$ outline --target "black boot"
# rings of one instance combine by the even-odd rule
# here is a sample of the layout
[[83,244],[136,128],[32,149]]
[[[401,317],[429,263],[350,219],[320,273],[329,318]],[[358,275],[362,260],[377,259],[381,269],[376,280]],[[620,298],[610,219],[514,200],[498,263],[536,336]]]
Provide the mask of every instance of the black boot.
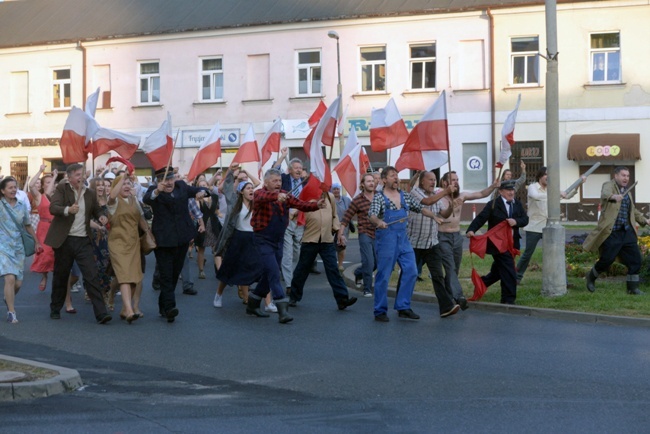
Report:
[[261,299],[251,296],[249,296],[248,302],[246,306],[246,314],[255,316],[260,317],[268,317],[271,316],[260,309]]
[[586,286],[589,292],[595,292],[595,284],[597,277],[598,279],[599,273],[594,269],[596,268],[592,268],[589,272],[586,277]]
[[642,295],[645,293],[641,291],[639,289],[639,276],[637,275],[628,275],[627,278],[627,293],[631,295]]
[[284,301],[280,301],[282,302],[275,302],[276,306],[278,310],[279,318],[279,322],[283,324],[287,323],[292,321],[294,319],[292,317],[288,315],[288,302]]

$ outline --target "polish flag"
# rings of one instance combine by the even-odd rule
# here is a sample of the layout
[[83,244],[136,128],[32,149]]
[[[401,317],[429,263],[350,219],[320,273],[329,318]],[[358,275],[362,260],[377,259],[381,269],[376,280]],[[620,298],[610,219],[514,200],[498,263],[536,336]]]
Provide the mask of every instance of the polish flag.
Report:
[[[336,132],[337,120],[339,116],[339,97],[337,97],[324,114],[313,131],[313,135],[309,144],[310,168],[311,173],[320,183],[320,190],[327,193],[330,189],[332,184],[331,172],[323,151],[323,146],[332,146]],[[316,181],[310,179],[306,187],[312,182],[312,186]],[[311,197],[307,200],[317,197]]]
[[511,146],[515,144],[514,135],[514,131],[517,114],[521,99],[521,94],[519,94],[515,108],[507,117],[502,128],[501,135],[501,148],[499,160],[496,164],[496,168],[501,168],[509,159],[512,153],[511,150]]
[[310,157],[310,152],[311,142],[313,138],[315,132],[314,130],[320,120],[326,111],[327,107],[321,99],[315,111],[313,113],[308,120],[308,124],[311,129],[308,135],[303,144],[303,148],[307,156]]
[[200,147],[194,159],[187,178],[192,181],[200,174],[218,162],[221,155],[221,134],[219,122],[217,123],[210,131],[207,137]]
[[356,196],[359,186],[360,177],[362,172],[361,166],[361,160],[362,148],[358,140],[355,129],[351,127],[343,153],[338,163],[333,169],[337,174],[345,190],[352,196]]
[[255,138],[254,130],[252,124],[249,124],[249,128],[247,132],[244,137],[243,142],[237,152],[232,162],[235,163],[256,162],[260,162],[261,160],[257,142]]
[[60,146],[63,158],[63,163],[68,164],[82,162],[86,160],[89,152],[86,145],[90,139],[99,128],[97,122],[83,111],[77,107],[73,106],[66,121],[60,141]]
[[447,163],[449,151],[448,129],[446,105],[446,94],[443,90],[439,97],[433,105],[427,110],[422,118],[410,133],[402,150],[400,156],[395,165],[396,169],[399,171],[406,169],[421,170],[432,170],[438,168]]
[[122,158],[129,160],[135,153],[141,142],[141,136],[124,133],[106,128],[100,127],[98,131],[94,136],[92,145],[93,151],[93,159],[100,155],[105,154],[112,150],[119,154]]
[[405,124],[398,110],[393,98],[391,98],[383,109],[373,109],[371,113],[370,138],[372,152],[379,152],[396,147],[406,142],[409,134]]
[[100,94],[100,88],[98,87],[96,91],[87,97],[85,108],[85,112],[90,116],[94,118],[95,116],[97,106],[98,102],[99,92]]
[[159,129],[153,132],[150,136],[146,138],[142,146],[142,149],[149,160],[154,170],[158,170],[167,167],[170,163],[170,158],[173,152],[174,143],[173,145],[172,133],[171,118],[168,112],[167,120],[164,121]]
[[364,147],[362,145],[361,149],[360,158],[360,166],[361,174],[367,173],[371,166],[369,157]]
[[260,170],[264,165],[271,157],[272,153],[276,152],[276,153],[280,152],[280,148],[282,128],[282,123],[281,119],[277,119],[274,123],[270,129],[268,130],[261,143],[262,143],[260,151],[261,159]]

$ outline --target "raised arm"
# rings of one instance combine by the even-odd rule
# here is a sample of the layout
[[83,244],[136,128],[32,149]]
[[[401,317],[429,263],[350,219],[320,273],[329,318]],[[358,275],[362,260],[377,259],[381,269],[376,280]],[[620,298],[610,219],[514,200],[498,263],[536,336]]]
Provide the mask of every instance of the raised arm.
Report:
[[500,183],[500,180],[497,178],[495,178],[494,182],[489,186],[482,190],[477,192],[463,193],[463,200],[474,200],[484,198],[489,196],[492,192],[496,190]]
[[36,189],[36,183],[44,171],[46,167],[43,163],[39,169],[37,173],[32,177],[29,183],[29,191],[35,196],[39,196],[41,192]]

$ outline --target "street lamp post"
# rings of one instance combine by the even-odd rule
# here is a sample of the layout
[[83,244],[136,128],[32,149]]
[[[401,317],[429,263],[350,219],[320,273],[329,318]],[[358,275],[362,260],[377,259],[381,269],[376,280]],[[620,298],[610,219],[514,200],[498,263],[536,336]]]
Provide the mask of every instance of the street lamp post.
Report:
[[[332,30],[328,32],[328,37],[336,40],[337,54],[337,66],[338,74],[337,95],[339,99],[339,117],[342,118],[343,114],[342,93],[341,70],[340,57],[339,34],[335,31]],[[339,139],[340,153],[342,154],[345,145],[344,140],[343,129],[339,128]]]

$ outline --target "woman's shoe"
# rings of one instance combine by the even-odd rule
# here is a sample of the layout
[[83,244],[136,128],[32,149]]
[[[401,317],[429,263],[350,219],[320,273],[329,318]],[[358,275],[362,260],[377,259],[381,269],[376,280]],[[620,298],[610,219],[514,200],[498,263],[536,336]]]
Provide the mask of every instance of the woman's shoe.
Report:
[[13,324],[18,323],[18,320],[15,312],[8,312],[7,315],[7,322]]
[[76,314],[77,312],[75,308],[73,307],[71,308],[67,308],[65,309],[66,313],[72,314]]
[[206,276],[203,270],[201,270],[200,269],[198,278],[201,279],[206,279]]
[[130,324],[134,321],[138,319],[139,317],[139,315],[135,314],[133,314],[127,317],[126,318],[127,323]]
[[47,286],[47,281],[41,281],[41,282],[38,287],[39,291],[45,291],[45,290]]

